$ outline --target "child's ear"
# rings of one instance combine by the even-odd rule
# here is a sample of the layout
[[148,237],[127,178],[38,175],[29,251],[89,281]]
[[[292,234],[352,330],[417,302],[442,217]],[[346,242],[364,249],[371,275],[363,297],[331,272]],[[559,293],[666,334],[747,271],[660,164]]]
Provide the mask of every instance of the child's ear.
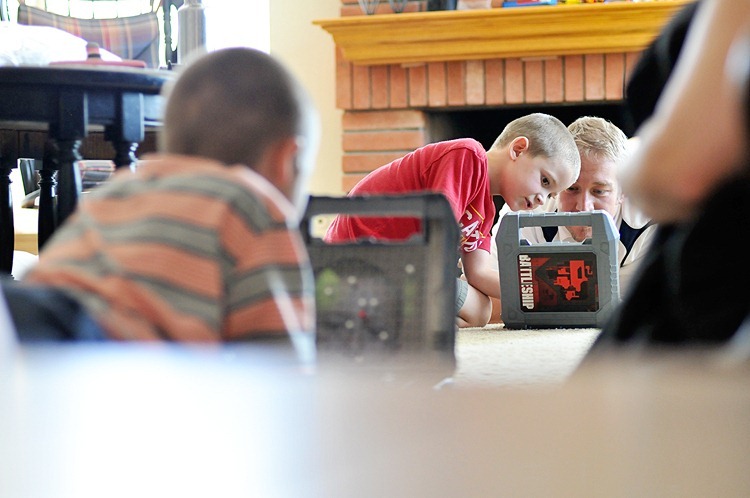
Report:
[[298,146],[295,139],[292,138],[279,141],[268,149],[267,156],[256,169],[280,190],[288,195],[292,190],[298,174],[296,161],[298,150]]
[[512,159],[517,159],[520,155],[528,150],[529,146],[529,138],[521,136],[514,139],[511,143],[509,148]]

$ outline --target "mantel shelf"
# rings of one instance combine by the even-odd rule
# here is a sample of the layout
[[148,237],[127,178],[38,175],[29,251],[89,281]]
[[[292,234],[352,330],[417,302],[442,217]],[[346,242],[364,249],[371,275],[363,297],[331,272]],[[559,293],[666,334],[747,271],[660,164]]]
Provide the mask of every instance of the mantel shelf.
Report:
[[520,57],[525,58],[540,58],[566,55],[641,51],[654,39],[665,24],[685,5],[696,0],[656,0],[648,2],[626,2],[428,12],[343,17],[312,21],[333,36],[334,42],[342,51],[344,58],[353,63],[363,65],[396,64]]

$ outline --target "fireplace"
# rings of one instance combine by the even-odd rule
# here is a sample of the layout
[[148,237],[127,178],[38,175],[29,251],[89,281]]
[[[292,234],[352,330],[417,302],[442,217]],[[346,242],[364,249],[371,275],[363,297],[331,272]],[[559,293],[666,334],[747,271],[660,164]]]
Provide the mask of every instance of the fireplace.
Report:
[[488,147],[509,121],[528,112],[545,112],[556,116],[567,124],[582,115],[597,115],[611,120],[631,136],[634,131],[623,113],[623,89],[629,74],[642,51],[674,13],[690,0],[570,5],[551,7],[496,8],[479,11],[413,12],[421,8],[420,1],[409,2],[411,13],[391,14],[381,8],[378,15],[358,16],[354,0],[342,0],[341,19],[315,22],[332,34],[337,47],[337,106],[344,110],[342,145],[342,188],[345,192],[371,170],[429,142],[464,136],[474,137]]

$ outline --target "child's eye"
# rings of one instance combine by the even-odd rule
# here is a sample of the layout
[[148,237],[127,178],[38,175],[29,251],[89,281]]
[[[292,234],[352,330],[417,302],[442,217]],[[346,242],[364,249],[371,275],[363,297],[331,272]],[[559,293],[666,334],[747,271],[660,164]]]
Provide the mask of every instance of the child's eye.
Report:
[[550,186],[550,181],[547,176],[543,176],[541,180],[542,186],[546,187]]

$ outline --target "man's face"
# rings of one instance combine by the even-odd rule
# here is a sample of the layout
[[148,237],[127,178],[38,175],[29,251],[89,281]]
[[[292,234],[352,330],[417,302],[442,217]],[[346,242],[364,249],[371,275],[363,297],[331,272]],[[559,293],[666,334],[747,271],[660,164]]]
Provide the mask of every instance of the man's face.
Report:
[[[617,165],[609,159],[597,160],[581,157],[581,170],[578,178],[568,189],[564,190],[558,195],[557,204],[558,210],[562,212],[579,212],[597,210],[603,210],[607,212],[614,218],[622,201],[621,190],[617,178]],[[582,227],[572,227],[567,227],[576,241],[580,242],[592,236],[592,230],[590,226]]]

